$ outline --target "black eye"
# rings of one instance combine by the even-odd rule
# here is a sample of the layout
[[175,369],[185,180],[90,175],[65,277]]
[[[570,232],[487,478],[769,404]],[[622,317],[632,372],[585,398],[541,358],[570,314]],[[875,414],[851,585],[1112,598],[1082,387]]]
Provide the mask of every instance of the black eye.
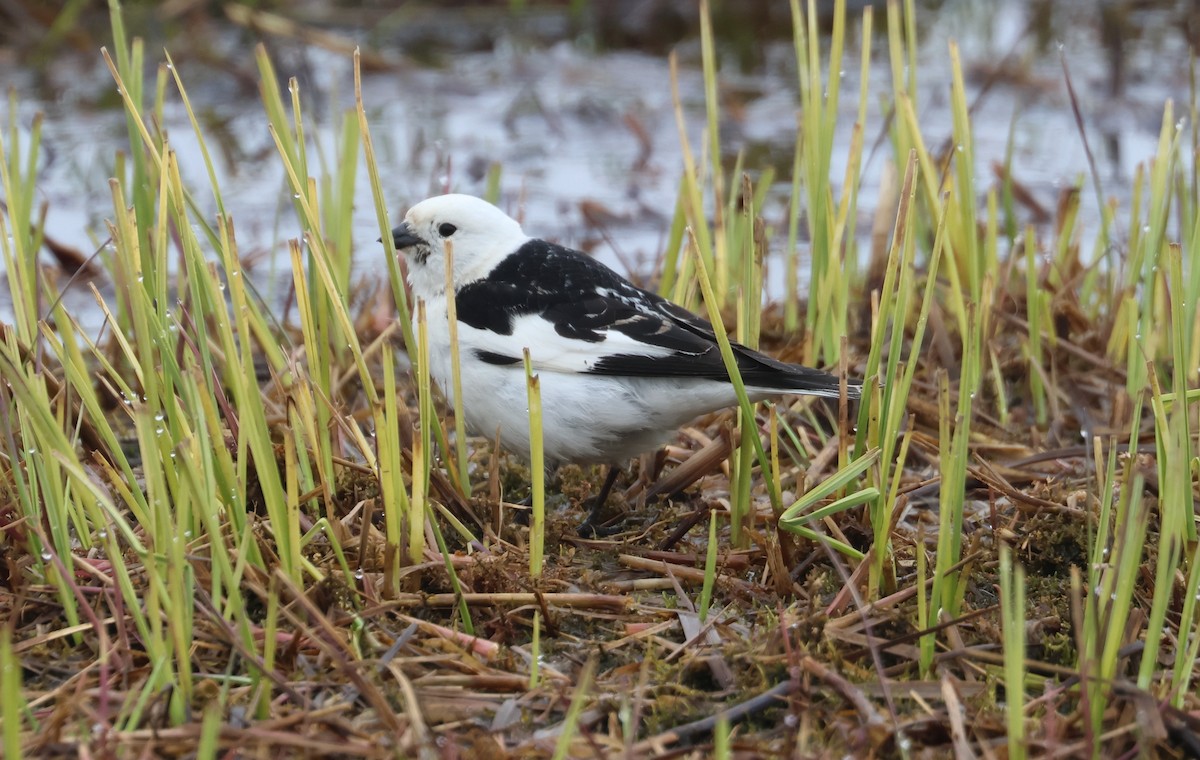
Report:
[[455,225],[448,223],[442,223],[438,228],[438,233],[443,237],[449,237],[455,233],[457,229]]

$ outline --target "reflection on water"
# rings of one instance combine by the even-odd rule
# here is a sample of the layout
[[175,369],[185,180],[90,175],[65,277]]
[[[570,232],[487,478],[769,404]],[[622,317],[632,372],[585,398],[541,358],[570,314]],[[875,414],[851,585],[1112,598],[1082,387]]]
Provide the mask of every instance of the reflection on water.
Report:
[[[501,166],[502,205],[524,220],[527,232],[591,250],[617,268],[650,271],[664,244],[682,165],[664,49],[678,37],[683,103],[695,147],[704,121],[699,49],[679,2],[640,4],[678,18],[658,25],[666,39],[639,39],[631,14],[588,26],[557,8],[523,20],[462,12],[451,25],[444,13],[398,21],[381,15],[365,27],[330,29],[403,64],[365,74],[364,95],[392,212],[446,189],[483,195],[492,167]],[[1014,176],[1052,209],[1059,189],[1078,182],[1088,167],[1068,99],[1059,52],[1067,60],[1107,195],[1127,194],[1134,167],[1154,151],[1164,101],[1173,97],[1181,114],[1189,98],[1189,36],[1196,36],[1194,16],[1172,4],[1067,2],[976,2],[924,3],[920,16],[919,117],[930,146],[950,135],[948,39],[959,40],[973,98],[979,192],[984,190],[1012,135]],[[12,52],[0,57],[0,75],[18,91],[21,125],[29,126],[36,111],[45,112],[40,198],[47,206],[47,234],[90,253],[106,238],[105,219],[113,216],[106,180],[126,139],[124,117],[115,107],[114,86],[98,55],[65,55],[42,71],[20,65]],[[194,55],[176,59],[214,151],[225,205],[233,213],[244,254],[272,254],[298,233],[288,189],[250,76],[252,57],[241,30],[217,34],[219,54],[229,65],[220,72]],[[722,43],[722,147],[730,161],[741,150],[751,171],[773,163],[778,181],[768,213],[775,222],[784,218],[797,109],[794,61],[784,3],[761,3],[740,22],[718,20]],[[331,161],[339,119],[351,103],[352,78],[349,57],[272,38],[280,76],[300,78],[318,165]],[[379,235],[365,172],[358,172],[355,265],[366,276],[381,267]],[[208,188],[208,179],[183,108],[169,103],[164,126],[192,188]],[[885,95],[890,89],[884,36],[877,34],[869,84],[868,141],[886,128]],[[832,176],[842,178],[856,104],[858,52],[848,49],[843,76],[842,132],[833,157]],[[864,167],[859,210],[866,235],[889,150],[885,141]],[[260,256],[254,276],[269,289],[287,274],[286,257]],[[637,43],[650,53],[622,47],[594,53],[596,39]],[[91,299],[83,292],[69,302],[83,309]],[[853,48],[860,36],[856,23],[847,36]],[[213,210],[212,199],[197,192],[201,206]],[[404,55],[419,51],[423,64]],[[886,26],[880,10],[874,28]],[[150,39],[148,52],[164,43]]]

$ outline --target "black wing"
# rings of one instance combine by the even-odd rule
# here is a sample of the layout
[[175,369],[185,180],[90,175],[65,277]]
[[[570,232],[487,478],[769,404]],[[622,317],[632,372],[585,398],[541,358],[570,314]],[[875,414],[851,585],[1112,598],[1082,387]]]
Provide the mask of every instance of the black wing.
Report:
[[[611,269],[580,252],[538,240],[531,240],[502,262],[486,278],[463,287],[457,292],[457,311],[460,322],[503,336],[512,336],[524,320],[539,319],[549,324],[562,343],[577,341],[573,357],[588,357],[572,367],[578,371],[613,376],[706,378],[722,382],[729,378],[710,323],[660,296],[634,286]],[[750,386],[782,391],[838,394],[838,378],[815,369],[783,363],[733,342],[733,350],[744,382]],[[522,360],[515,344],[506,351],[477,351],[477,357],[495,364],[515,364]]]

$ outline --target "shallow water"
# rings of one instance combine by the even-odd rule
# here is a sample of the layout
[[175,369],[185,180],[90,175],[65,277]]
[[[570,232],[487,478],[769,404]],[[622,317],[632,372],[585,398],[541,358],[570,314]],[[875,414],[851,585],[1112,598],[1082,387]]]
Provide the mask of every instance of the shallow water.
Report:
[[[501,165],[502,206],[523,220],[527,232],[593,251],[619,270],[652,271],[666,238],[682,165],[665,54],[626,49],[592,52],[587,44],[516,33],[502,34],[487,52],[456,51],[439,66],[406,61],[399,50],[377,49],[404,62],[393,70],[365,74],[364,96],[395,222],[409,204],[446,189],[483,194],[489,165]],[[974,111],[978,193],[994,183],[990,165],[1003,160],[1012,131],[1014,176],[1052,210],[1060,189],[1078,182],[1087,172],[1087,158],[1068,101],[1059,52],[1067,60],[1107,196],[1127,195],[1135,167],[1154,153],[1164,101],[1174,98],[1178,116],[1189,101],[1186,13],[1167,3],[1127,12],[1121,50],[1104,44],[1098,4],[1083,1],[1051,4],[1028,2],[953,2],[922,7],[918,110],[927,142],[934,147],[950,135],[948,39],[958,39],[973,98],[997,68],[1003,69]],[[113,207],[106,180],[127,139],[123,113],[115,108],[115,88],[99,55],[66,55],[41,72],[24,67],[11,52],[0,56],[0,76],[18,92],[18,121],[27,128],[36,112],[45,113],[39,193],[48,207],[47,234],[89,253],[105,240]],[[298,231],[286,182],[257,95],[236,78],[184,60],[178,67],[208,131],[226,207],[233,213],[243,254],[281,252]],[[794,61],[789,39],[764,42],[748,69],[724,66],[722,146],[728,160],[745,150],[752,173],[773,161],[777,170],[767,221],[784,222],[797,107]],[[337,125],[352,99],[350,59],[318,49],[284,46],[276,61],[281,78],[299,76],[316,154],[329,161]],[[880,10],[869,84],[868,153],[860,194],[860,239],[865,242],[890,147],[869,148],[886,124],[879,103],[891,86]],[[359,171],[355,217],[355,270],[367,279],[384,265],[366,172]],[[699,151],[704,112],[698,41],[679,43],[680,83],[692,147]],[[854,23],[844,64],[841,129],[831,172],[841,183],[856,106],[859,26]],[[206,188],[209,181],[183,107],[170,103],[164,124],[192,188]],[[265,256],[251,270],[263,287],[281,292],[289,278],[286,256]],[[253,70],[251,49],[220,51],[238,69]],[[1095,200],[1086,185],[1082,225],[1095,231]],[[86,313],[91,298],[80,288],[67,303]],[[367,39],[369,31],[335,29],[350,39]],[[196,194],[203,207],[216,209],[205,191]],[[0,319],[11,319],[9,304],[0,302]],[[783,292],[777,272],[769,291]],[[164,41],[150,39],[146,50],[158,50]]]

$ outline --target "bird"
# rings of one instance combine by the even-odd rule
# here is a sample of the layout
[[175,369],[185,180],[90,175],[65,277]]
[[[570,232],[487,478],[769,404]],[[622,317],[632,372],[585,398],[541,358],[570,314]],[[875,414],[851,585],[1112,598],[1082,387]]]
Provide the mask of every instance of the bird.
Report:
[[[412,206],[391,233],[396,250],[406,258],[407,277],[413,297],[425,303],[430,375],[453,403],[446,261],[446,248],[450,246],[463,414],[468,428],[483,436],[498,436],[503,448],[528,459],[530,434],[524,352],[527,348],[541,387],[543,447],[547,469],[566,463],[609,465],[609,472],[580,533],[598,535],[595,522],[624,462],[666,443],[680,426],[703,414],[739,403],[711,323],[661,296],[638,286],[586,253],[527,235],[521,225],[494,204],[470,195],[453,193],[430,197]],[[752,402],[790,393],[839,398],[843,386],[838,377],[820,370],[780,361],[731,341],[738,369]],[[844,386],[847,398],[859,398],[862,384],[850,382]]]

